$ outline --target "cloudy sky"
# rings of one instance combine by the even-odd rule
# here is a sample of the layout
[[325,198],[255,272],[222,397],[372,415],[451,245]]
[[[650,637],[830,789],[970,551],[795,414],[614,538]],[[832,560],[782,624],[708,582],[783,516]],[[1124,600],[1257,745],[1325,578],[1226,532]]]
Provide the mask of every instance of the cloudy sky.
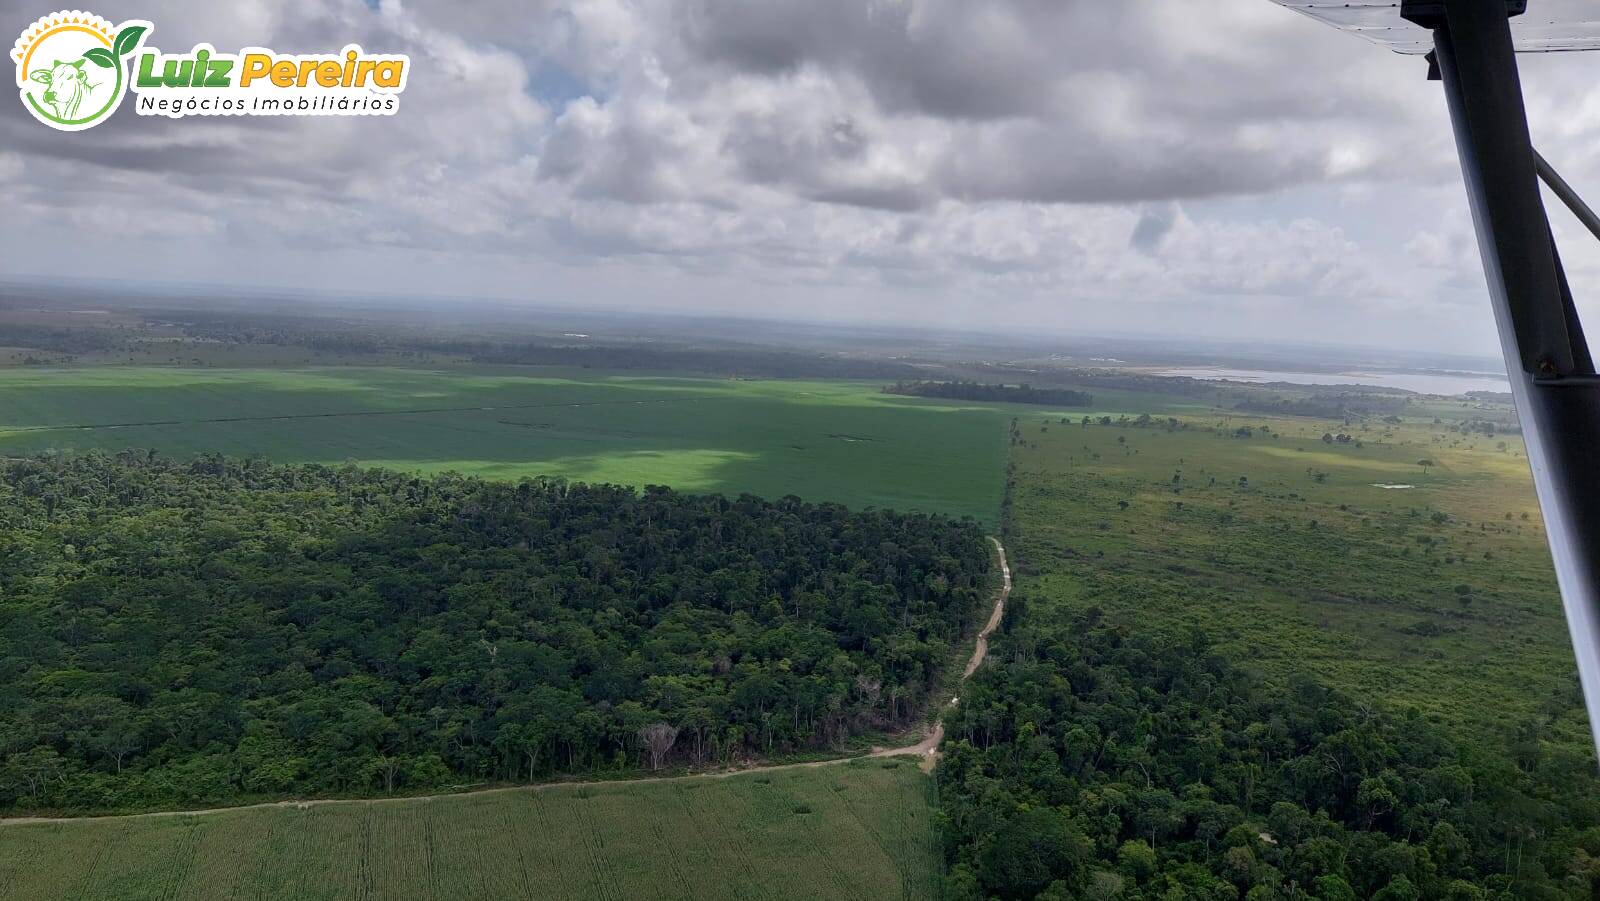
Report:
[[[16,100],[0,103],[0,277],[91,277],[518,299],[538,303],[1091,333],[1306,339],[1448,351],[1493,352],[1492,327],[1439,87],[1424,80],[1424,64],[1333,32],[1264,0],[605,0],[491,2],[320,0],[100,0],[92,10],[110,20],[152,19],[150,44],[172,53],[206,40],[224,50],[255,44],[286,52],[334,51],[347,42],[412,56],[411,80],[394,118],[140,118],[127,102],[113,120],[81,134],[60,134],[35,123]],[[1573,183],[1600,196],[1600,53],[1523,59],[1536,140]],[[1554,217],[1578,294],[1600,288],[1600,254],[1565,214]],[[54,7],[0,0],[0,31],[12,35]]]

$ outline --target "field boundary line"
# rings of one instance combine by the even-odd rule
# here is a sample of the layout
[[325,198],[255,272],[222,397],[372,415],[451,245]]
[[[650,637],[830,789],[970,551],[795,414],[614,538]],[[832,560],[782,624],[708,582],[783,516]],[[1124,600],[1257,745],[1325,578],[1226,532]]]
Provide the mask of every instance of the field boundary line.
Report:
[[513,410],[569,408],[581,408],[614,405],[642,405],[697,402],[703,397],[677,397],[636,400],[604,400],[598,401],[487,405],[389,410],[344,411],[202,418],[186,420],[161,420],[87,424],[71,424],[40,426],[0,426],[0,432],[11,434],[63,431],[87,431],[147,427],[285,421],[330,418],[347,418],[377,416],[421,415],[468,412],[489,412]]

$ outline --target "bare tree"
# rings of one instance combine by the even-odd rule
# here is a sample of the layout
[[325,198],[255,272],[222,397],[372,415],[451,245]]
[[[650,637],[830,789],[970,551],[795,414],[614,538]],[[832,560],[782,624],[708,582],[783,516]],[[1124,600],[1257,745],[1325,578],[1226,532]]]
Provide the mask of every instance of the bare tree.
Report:
[[143,742],[137,726],[126,721],[115,721],[102,730],[93,738],[93,746],[114,762],[117,773],[121,774],[126,757],[141,750]]
[[382,776],[385,792],[392,792],[404,764],[403,758],[392,756],[381,756],[377,760],[375,765],[378,773]]
[[855,691],[865,703],[853,712],[853,717],[859,719],[864,716],[872,717],[882,696],[882,682],[865,674],[859,674],[855,677],[854,684]]
[[57,753],[51,748],[36,748],[26,752],[10,755],[6,762],[26,781],[30,798],[36,800],[39,794],[51,780],[59,776],[63,768],[63,762]]
[[640,728],[638,735],[650,752],[652,770],[660,769],[662,762],[673,746],[679,733],[679,729],[666,723],[656,723]]
[[864,674],[856,675],[854,685],[856,690],[866,700],[868,708],[875,707],[881,696],[882,682]]

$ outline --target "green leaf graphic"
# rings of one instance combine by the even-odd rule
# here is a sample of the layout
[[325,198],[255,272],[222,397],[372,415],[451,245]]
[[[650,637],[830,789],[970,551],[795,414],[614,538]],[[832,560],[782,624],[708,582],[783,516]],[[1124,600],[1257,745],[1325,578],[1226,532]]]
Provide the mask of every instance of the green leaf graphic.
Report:
[[104,68],[112,68],[115,64],[115,60],[109,50],[101,47],[95,47],[87,51],[83,54],[83,58],[87,59]]
[[117,57],[126,56],[136,47],[140,39],[147,30],[146,26],[130,26],[118,32],[114,42],[115,53]]

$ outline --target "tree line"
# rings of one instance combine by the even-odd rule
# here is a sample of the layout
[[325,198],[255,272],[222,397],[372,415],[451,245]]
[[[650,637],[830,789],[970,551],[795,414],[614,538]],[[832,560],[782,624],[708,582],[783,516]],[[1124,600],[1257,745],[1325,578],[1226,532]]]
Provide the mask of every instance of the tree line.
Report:
[[710,339],[702,345],[678,341],[645,343],[616,339],[565,339],[552,336],[502,337],[430,327],[425,328],[385,323],[344,322],[306,316],[187,311],[173,314],[186,337],[229,344],[304,347],[321,353],[358,355],[389,354],[446,356],[492,365],[556,366],[626,371],[672,371],[750,377],[876,379],[900,377],[918,372],[912,364],[840,354],[731,345]]
[[0,323],[0,346],[22,348],[68,354],[79,354],[118,349],[126,345],[126,338],[108,329],[96,328],[35,325],[18,323]]
[[1260,413],[1277,416],[1298,416],[1328,419],[1367,419],[1404,412],[1410,404],[1410,398],[1406,396],[1366,392],[1348,392],[1294,396],[1264,395],[1250,396],[1234,404],[1233,409],[1243,412]]
[[903,725],[917,716],[989,588],[990,551],[974,522],[745,496],[734,498],[539,479],[496,484],[450,474],[427,478],[354,466],[282,465],[212,456],[183,462],[127,453],[8,461],[0,474],[0,807],[36,809],[124,809],[289,794],[361,793],[702,763],[834,745],[863,730]]
[[1089,393],[1067,389],[1034,387],[1026,383],[1017,385],[987,384],[974,381],[899,381],[884,388],[883,393],[895,395],[993,402],[1002,402],[1056,406],[1091,406],[1094,398]]

